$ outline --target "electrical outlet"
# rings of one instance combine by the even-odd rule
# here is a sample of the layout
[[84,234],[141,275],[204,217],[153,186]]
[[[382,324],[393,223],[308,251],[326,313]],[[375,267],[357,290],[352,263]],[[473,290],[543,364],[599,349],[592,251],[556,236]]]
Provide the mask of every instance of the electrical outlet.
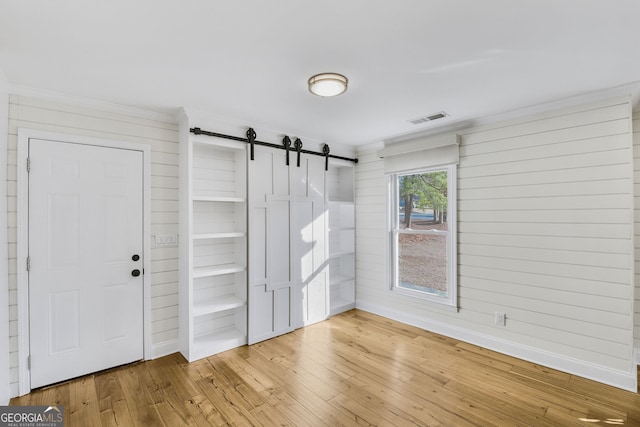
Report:
[[506,314],[501,312],[495,312],[495,324],[501,326],[506,326]]

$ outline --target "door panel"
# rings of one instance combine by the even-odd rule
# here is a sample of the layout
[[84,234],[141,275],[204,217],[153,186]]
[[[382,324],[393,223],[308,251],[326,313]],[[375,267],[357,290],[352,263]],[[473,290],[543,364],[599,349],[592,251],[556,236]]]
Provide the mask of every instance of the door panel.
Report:
[[266,235],[267,229],[267,208],[265,206],[251,209],[251,217],[250,219],[252,231],[251,236],[252,243],[250,247],[250,254],[249,258],[256,261],[251,265],[250,274],[250,283],[266,283],[267,275],[267,252],[266,243],[267,239]]
[[[79,265],[80,241],[79,221],[80,215],[80,201],[77,194],[72,195],[58,194],[49,194],[49,215],[46,220],[51,224],[56,224],[56,227],[52,227],[49,231],[50,235],[48,252],[49,268],[53,270],[75,265]],[[64,248],[59,247],[61,242],[64,242]]]
[[268,222],[267,235],[268,248],[267,257],[267,275],[269,279],[269,288],[274,289],[280,288],[283,286],[290,286],[291,278],[291,273],[290,228],[290,202],[287,200],[270,200],[267,205]]
[[307,192],[307,196],[313,199],[318,199],[323,200],[325,196],[325,167],[324,160],[317,158],[310,158],[307,165],[308,170],[307,173],[308,185]]
[[[295,162],[291,162],[291,166],[289,166],[289,174],[290,180],[289,185],[290,191],[289,196],[294,197],[298,197],[303,198],[307,196],[307,173],[308,159],[304,158],[306,159],[301,159],[301,167],[297,167]],[[273,166],[283,168],[282,164],[278,165]]]
[[304,307],[303,318],[306,324],[315,322],[326,319],[327,313],[328,297],[327,293],[325,272],[322,272],[307,283],[303,290],[305,294],[303,300],[305,302]]
[[127,326],[126,301],[121,301],[122,295],[126,294],[126,284],[115,284],[117,285],[105,286],[102,291],[102,298],[103,304],[102,308],[103,328],[103,342],[107,343],[113,341],[124,339],[127,337]]
[[276,328],[274,318],[274,292],[266,289],[266,285],[251,286],[250,293],[250,310],[249,321],[250,325],[249,332],[251,336],[255,338],[254,342],[260,341],[270,336]]
[[314,272],[313,259],[314,236],[313,233],[313,202],[310,200],[297,200],[292,202],[291,223],[291,231],[293,235],[293,239],[296,244],[291,258],[296,264],[293,266],[294,274],[297,273],[296,277],[299,281],[304,282],[309,279]]
[[49,294],[49,329],[50,341],[49,350],[50,354],[57,354],[78,349],[80,344],[80,299],[78,290],[57,292]]
[[127,223],[127,215],[128,211],[126,208],[128,196],[103,196],[101,201],[102,205],[101,213],[102,217],[101,223],[103,227],[101,231],[104,244],[101,249],[104,263],[122,263],[133,255],[129,253],[128,242],[126,236],[127,228],[122,225]]
[[274,314],[273,312],[274,320],[273,322],[274,326],[273,335],[275,336],[286,333],[301,325],[294,325],[292,310],[291,292],[291,287],[285,287],[287,288],[276,289],[274,292]]
[[142,152],[53,141],[31,139],[28,144],[31,169],[29,176],[29,255],[30,259],[29,284],[31,387],[34,388],[137,360],[143,358],[143,276],[133,277],[131,271],[136,268],[142,271],[142,259],[133,262],[132,255],[143,253],[143,209]]
[[326,251],[327,225],[326,205],[324,192],[325,182],[324,159],[303,157],[298,168],[295,153],[291,157],[290,166],[286,166],[285,153],[256,147],[255,160],[249,162],[249,246],[251,279],[249,285],[249,340],[250,344],[286,333],[305,325],[325,319],[328,314],[328,283]]

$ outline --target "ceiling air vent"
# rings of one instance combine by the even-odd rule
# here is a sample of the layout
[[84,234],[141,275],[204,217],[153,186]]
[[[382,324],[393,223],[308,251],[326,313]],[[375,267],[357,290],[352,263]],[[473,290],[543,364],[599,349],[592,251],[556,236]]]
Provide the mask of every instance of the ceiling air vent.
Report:
[[444,118],[448,116],[448,114],[442,111],[431,115],[409,120],[409,122],[415,125],[432,121]]

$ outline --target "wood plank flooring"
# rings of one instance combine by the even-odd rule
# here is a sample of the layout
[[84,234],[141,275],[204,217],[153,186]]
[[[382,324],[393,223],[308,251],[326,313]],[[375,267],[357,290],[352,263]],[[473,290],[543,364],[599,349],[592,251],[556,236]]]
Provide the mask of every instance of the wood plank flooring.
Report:
[[13,405],[64,405],[67,426],[285,426],[536,426],[613,425],[640,426],[640,395],[618,389],[510,357],[357,310],[353,310],[325,321],[268,341],[235,349],[189,364],[178,354],[110,370],[37,391],[11,401]]

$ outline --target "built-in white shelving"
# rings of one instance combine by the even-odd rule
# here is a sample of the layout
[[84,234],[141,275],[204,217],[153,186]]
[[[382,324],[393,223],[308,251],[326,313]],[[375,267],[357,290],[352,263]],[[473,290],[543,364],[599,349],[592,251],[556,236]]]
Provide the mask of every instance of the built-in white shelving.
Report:
[[217,202],[238,203],[243,203],[246,201],[244,198],[234,197],[224,197],[204,196],[199,196],[197,197],[193,197],[192,201],[196,202],[200,201],[205,202]]
[[224,275],[239,272],[245,271],[246,267],[244,265],[232,264],[225,264],[221,265],[206,267],[199,267],[193,269],[193,278],[203,278],[207,277]]
[[180,185],[181,200],[180,295],[180,350],[187,360],[192,361],[245,344],[247,340],[247,233],[246,144],[205,136],[197,136],[189,133],[189,119],[185,117],[181,120]]
[[228,327],[226,328],[222,328],[210,333],[196,336],[194,342],[191,352],[193,359],[191,360],[196,360],[210,356],[212,350],[217,353],[247,344],[246,333],[244,330],[240,330],[233,327]]
[[228,295],[205,300],[195,302],[193,306],[193,316],[199,316],[243,307],[247,302],[243,299],[234,295]]
[[220,233],[198,234],[194,234],[193,237],[194,240],[218,239],[245,237],[247,233],[241,232],[231,232],[227,233]]
[[354,182],[354,164],[347,162],[336,161],[330,163],[327,175],[327,182],[329,201],[329,269],[330,293],[330,313],[334,315],[355,307],[355,215]]
[[[189,133],[191,127],[204,126],[204,122],[190,124],[189,114],[185,113],[180,119],[180,250],[180,290],[179,294],[180,338],[180,351],[189,362],[246,344],[248,340],[248,237],[259,245],[261,234],[252,228],[250,237],[248,231],[248,203],[270,203],[252,193],[249,200],[247,185],[248,175],[248,146],[243,142]],[[317,251],[321,251],[323,268],[321,300],[322,308],[320,318],[325,318],[327,311],[326,277],[328,271],[330,315],[336,314],[355,307],[355,229],[354,163],[330,158],[328,170],[324,176],[320,167],[312,170],[317,183],[326,178],[321,201],[323,220],[328,216],[327,234],[323,235],[327,222],[320,227]],[[260,176],[269,182],[277,176],[283,176],[288,181],[284,163],[277,162],[283,169],[267,169]],[[263,265],[253,267],[253,274],[259,275]],[[290,253],[292,260],[304,254]],[[298,169],[294,166],[287,173],[298,173]],[[257,189],[262,183],[259,179],[252,188]],[[266,225],[256,216],[258,225]],[[255,303],[251,307],[255,319]],[[251,171],[255,170],[255,163],[251,163]],[[266,303],[266,311],[273,307]],[[272,291],[264,287],[263,293]]]

